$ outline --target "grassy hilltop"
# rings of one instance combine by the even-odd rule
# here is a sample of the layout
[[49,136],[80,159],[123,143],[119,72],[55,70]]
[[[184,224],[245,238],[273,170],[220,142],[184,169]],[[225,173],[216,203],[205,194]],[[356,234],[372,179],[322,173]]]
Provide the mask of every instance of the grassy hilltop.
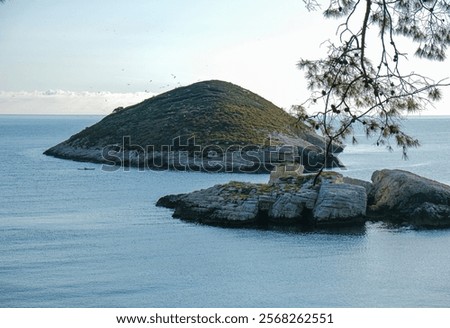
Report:
[[121,143],[123,136],[130,136],[132,143],[142,146],[151,145],[158,147],[162,145],[171,145],[173,138],[179,137],[184,140],[195,136],[196,144],[204,146],[209,144],[228,145],[232,144],[243,145],[262,145],[272,131],[294,136],[301,130],[306,128],[303,124],[299,124],[295,118],[265,99],[245,89],[231,83],[215,80],[196,83],[185,87],[181,87],[146,100],[138,104],[124,108],[119,108],[96,124],[71,137],[68,141],[69,144],[73,142],[86,147]]

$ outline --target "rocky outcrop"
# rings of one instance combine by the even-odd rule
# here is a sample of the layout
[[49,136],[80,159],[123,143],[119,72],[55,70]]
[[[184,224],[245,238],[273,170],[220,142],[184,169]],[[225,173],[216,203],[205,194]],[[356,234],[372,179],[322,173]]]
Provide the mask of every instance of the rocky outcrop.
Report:
[[158,201],[157,205],[175,209],[173,216],[177,218],[209,224],[225,226],[264,226],[271,225],[280,226],[291,225],[314,228],[347,226],[357,224],[361,224],[365,221],[366,203],[367,194],[364,187],[341,183],[343,177],[335,173],[325,173],[318,185],[313,185],[313,175],[307,175],[273,184],[257,184],[234,182],[224,185],[220,185],[187,194],[165,196]]
[[344,177],[340,174],[332,172],[324,172],[317,185],[313,185],[314,175],[285,175],[270,184],[257,184],[233,182],[186,194],[165,196],[158,201],[157,205],[175,209],[173,216],[181,219],[222,226],[296,226],[306,228],[330,228],[346,226],[360,225],[368,220],[411,225],[415,227],[428,227],[437,228],[450,227],[450,186],[401,170],[382,170],[374,172],[371,183],[366,181]]
[[257,224],[259,210],[257,198],[250,195],[255,193],[252,185],[248,184],[234,183],[233,182],[225,186],[217,185],[207,189],[197,191],[187,194],[166,196],[160,199],[157,204],[159,206],[165,206],[175,209],[173,216],[175,217],[207,224],[229,226],[244,226]]
[[275,224],[283,224],[298,223],[311,224],[311,214],[314,208],[318,193],[317,190],[306,187],[294,192],[289,192],[280,194],[269,208],[268,217],[271,222]]
[[450,227],[450,186],[417,175],[403,170],[386,170],[375,171],[372,176],[372,187],[369,197],[369,210],[371,216],[382,217],[387,220],[410,223],[415,226],[424,227]]
[[341,183],[343,184],[322,184],[317,199],[313,212],[314,218],[318,224],[323,225],[327,224],[334,225],[339,225],[346,223],[361,222],[361,218],[366,216],[367,195],[365,188],[361,186]]
[[339,144],[333,144],[332,153],[325,159],[325,139],[317,134],[314,130],[296,118],[267,100],[239,86],[226,82],[214,80],[199,82],[185,87],[181,87],[148,99],[138,104],[116,110],[97,123],[83,130],[64,141],[46,150],[44,154],[66,159],[104,163],[107,170],[117,170],[124,166],[133,166],[145,169],[170,169],[186,171],[227,172],[250,172],[255,173],[270,172],[276,164],[286,162],[303,164],[306,171],[317,171],[325,162],[328,167],[343,166],[336,156],[344,147]]

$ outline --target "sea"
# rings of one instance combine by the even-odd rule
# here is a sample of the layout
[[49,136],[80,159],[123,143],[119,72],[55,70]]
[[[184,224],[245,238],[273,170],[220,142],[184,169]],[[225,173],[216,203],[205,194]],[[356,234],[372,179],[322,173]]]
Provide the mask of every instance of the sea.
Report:
[[[82,163],[45,156],[43,151],[100,120],[101,116],[25,116],[1,115],[0,120],[0,307],[8,308],[19,307],[144,307],[148,308],[209,307],[450,307],[450,230],[420,230],[377,223],[368,223],[360,229],[343,231],[304,232],[285,230],[230,229],[202,225],[173,219],[171,210],[154,206],[162,195],[188,192],[231,181],[268,182],[268,175],[125,170],[110,172],[102,170],[101,164]],[[408,151],[409,160],[403,160],[400,148],[391,152],[360,135],[358,145],[348,145],[340,157],[347,167],[339,173],[369,181],[373,171],[384,168],[401,168],[450,185],[450,117],[412,117],[403,122],[404,128],[421,141],[422,147]],[[95,170],[78,170],[87,167]]]

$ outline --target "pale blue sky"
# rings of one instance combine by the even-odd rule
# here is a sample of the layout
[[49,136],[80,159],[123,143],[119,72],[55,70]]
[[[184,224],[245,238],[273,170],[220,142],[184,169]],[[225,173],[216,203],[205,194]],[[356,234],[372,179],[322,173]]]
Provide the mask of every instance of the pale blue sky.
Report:
[[[117,92],[142,91],[149,89],[154,92],[164,85],[189,84],[200,79],[219,78],[224,75],[232,79],[230,72],[248,68],[256,64],[259,76],[247,76],[248,80],[270,79],[266,73],[276,66],[287,67],[300,76],[294,65],[302,53],[294,53],[290,62],[279,62],[278,56],[291,49],[275,48],[280,37],[295,32],[300,37],[303,29],[298,29],[306,11],[301,0],[229,0],[225,1],[141,0],[128,1],[100,0],[9,0],[0,9],[0,42],[2,50],[0,54],[0,82],[3,90],[67,89],[72,90],[105,90]],[[261,42],[260,49],[238,49],[254,42]],[[288,41],[297,44],[303,41],[299,38]],[[273,45],[263,43],[275,38]],[[244,80],[237,74],[236,83]]]
[[302,72],[296,69],[296,63],[301,57],[312,58],[319,56],[325,49],[319,45],[335,32],[335,22],[327,22],[321,16],[320,12],[308,13],[301,0],[190,0],[120,0],[7,0],[0,8],[0,90],[11,91],[57,90],[124,93],[141,93],[156,94],[176,87],[208,79],[220,79],[232,82],[258,93],[280,106],[287,108],[304,100],[307,95]]

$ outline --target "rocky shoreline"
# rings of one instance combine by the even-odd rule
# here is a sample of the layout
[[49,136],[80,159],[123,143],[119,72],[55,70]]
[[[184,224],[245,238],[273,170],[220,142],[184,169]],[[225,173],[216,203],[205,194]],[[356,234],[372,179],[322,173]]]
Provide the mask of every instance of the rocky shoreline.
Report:
[[[100,145],[94,146],[79,145],[72,142],[63,142],[45,151],[44,154],[55,157],[83,162],[90,162],[104,164],[103,170],[112,171],[131,166],[139,169],[191,171],[241,173],[270,173],[277,164],[288,162],[294,164],[303,163],[306,172],[316,172],[325,162],[328,168],[339,167],[345,167],[336,155],[343,151],[343,146],[334,145],[334,152],[325,160],[322,140],[318,138],[313,139],[311,134],[308,142],[301,138],[289,138],[290,144],[281,144],[264,147],[256,145],[229,145],[225,148],[217,145],[210,145],[205,147],[199,146],[199,151],[192,151],[188,148],[177,150],[162,150],[145,149],[141,147],[118,144],[104,146]],[[167,146],[166,149],[172,149],[174,146]],[[277,138],[288,137],[277,135]],[[275,139],[279,143],[280,139]]]
[[360,226],[367,221],[382,221],[421,228],[450,228],[450,186],[401,170],[382,170],[373,172],[371,182],[348,178],[334,172],[324,172],[317,183],[313,184],[314,174],[304,174],[297,176],[279,177],[277,181],[269,184],[258,184],[234,182],[184,194],[163,196],[156,205],[174,209],[173,217],[184,220],[225,227],[261,227],[282,226],[297,227],[308,230]]

